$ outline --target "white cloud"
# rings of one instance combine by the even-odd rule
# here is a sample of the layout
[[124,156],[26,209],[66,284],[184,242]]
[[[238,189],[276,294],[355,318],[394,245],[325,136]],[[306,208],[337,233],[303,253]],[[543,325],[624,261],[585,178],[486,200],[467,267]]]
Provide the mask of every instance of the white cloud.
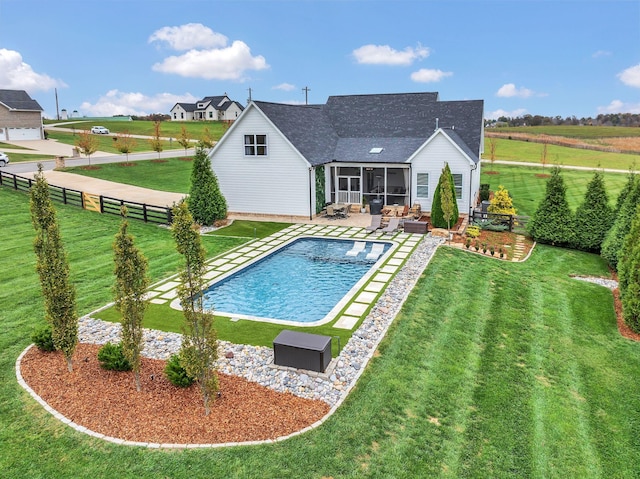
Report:
[[295,85],[287,83],[282,83],[278,85],[277,85],[271,88],[275,90],[290,91],[294,90],[296,88]]
[[438,82],[446,77],[452,76],[454,72],[444,72],[438,69],[421,69],[412,73],[410,77],[414,82],[425,83]]
[[517,88],[514,83],[510,83],[504,85],[497,91],[496,96],[501,97],[513,97],[526,98],[530,97],[535,94],[533,91],[524,87]]
[[619,100],[613,100],[609,105],[602,107],[597,108],[598,113],[632,113],[636,114],[640,113],[640,103],[626,103]]
[[199,23],[190,23],[184,25],[173,27],[164,27],[154,32],[149,38],[148,42],[166,42],[172,49],[180,51],[188,50],[196,48],[212,48],[223,47],[227,45],[228,39],[225,35],[215,32],[209,28]]
[[182,55],[168,57],[161,62],[153,65],[152,69],[159,72],[176,74],[184,77],[199,78],[210,80],[244,80],[244,73],[248,70],[261,70],[270,68],[263,56],[252,56],[250,49],[243,41],[234,41],[231,46],[223,48],[200,50],[192,49]]
[[630,67],[626,69],[617,75],[618,77],[625,85],[633,87],[640,88],[640,64]]
[[0,49],[0,88],[18,90],[24,90],[28,92],[37,91],[46,91],[58,87],[68,87],[63,81],[54,79],[47,75],[35,72],[30,65],[24,62],[20,53],[16,51],[4,49]]
[[604,50],[598,50],[592,54],[592,58],[598,58],[610,56],[612,55],[612,52]]
[[368,44],[354,50],[352,53],[356,60],[360,64],[395,65],[407,66],[411,65],[414,61],[428,57],[430,53],[429,48],[419,45],[415,48],[411,47],[407,47],[401,51],[396,50],[388,45],[376,45]]
[[488,119],[496,120],[501,117],[514,118],[522,116],[527,113],[527,109],[522,108],[514,110],[508,111],[500,109],[490,112],[485,113],[485,118]]
[[154,113],[164,113],[168,114],[170,110],[176,103],[181,102],[194,103],[200,99],[190,94],[178,95],[167,93],[161,93],[153,96],[149,96],[136,92],[123,92],[114,89],[109,91],[104,95],[98,99],[97,103],[83,102],[78,110],[81,115],[92,116],[135,115],[142,116]]

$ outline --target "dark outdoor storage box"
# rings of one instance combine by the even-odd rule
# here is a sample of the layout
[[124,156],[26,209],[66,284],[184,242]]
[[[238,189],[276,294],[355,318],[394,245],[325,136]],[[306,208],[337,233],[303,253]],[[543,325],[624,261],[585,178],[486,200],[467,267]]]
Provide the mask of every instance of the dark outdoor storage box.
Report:
[[403,228],[405,233],[416,233],[427,234],[428,230],[428,226],[427,222],[417,221],[405,220],[403,224]]
[[331,360],[331,337],[287,330],[283,330],[273,341],[274,357],[274,364],[284,366],[321,372],[324,372]]

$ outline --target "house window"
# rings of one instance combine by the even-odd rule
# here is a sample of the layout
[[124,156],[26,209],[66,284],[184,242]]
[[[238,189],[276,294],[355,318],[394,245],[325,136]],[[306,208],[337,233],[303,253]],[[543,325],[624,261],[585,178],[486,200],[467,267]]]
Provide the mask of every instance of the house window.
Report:
[[463,175],[461,174],[452,174],[453,178],[456,197],[456,199],[462,199],[462,195]]
[[184,112],[181,112],[180,116],[182,120],[183,118],[184,120]]
[[177,113],[174,112],[173,115],[174,120],[177,119]]
[[429,198],[429,173],[417,173],[417,181],[416,185],[417,193],[417,197],[424,198]]
[[213,118],[213,112],[211,111],[209,111],[209,118]]
[[267,156],[267,148],[266,135],[244,135],[244,141],[245,155],[252,156]]

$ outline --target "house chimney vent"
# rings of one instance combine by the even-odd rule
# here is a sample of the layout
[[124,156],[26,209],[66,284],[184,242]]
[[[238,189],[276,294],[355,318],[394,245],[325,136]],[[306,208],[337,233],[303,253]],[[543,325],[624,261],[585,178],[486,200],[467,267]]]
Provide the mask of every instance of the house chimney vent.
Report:
[[439,118],[436,118],[435,129],[437,130],[439,127]]

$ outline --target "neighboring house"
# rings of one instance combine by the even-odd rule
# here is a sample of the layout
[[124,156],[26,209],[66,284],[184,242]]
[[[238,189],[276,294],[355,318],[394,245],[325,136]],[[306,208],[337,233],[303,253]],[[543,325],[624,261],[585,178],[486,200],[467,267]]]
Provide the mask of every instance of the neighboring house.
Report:
[[178,103],[170,110],[171,119],[178,121],[200,121],[207,120],[214,121],[218,120],[223,121],[233,121],[237,119],[244,109],[242,105],[229,99],[226,95],[222,96],[214,96],[206,97],[196,103]]
[[37,101],[32,99],[25,90],[6,90],[2,89],[0,92],[0,141],[38,140],[43,139],[42,108]]
[[480,179],[480,156],[483,150],[483,101],[439,101],[437,93],[409,93],[339,96],[331,96],[325,105],[291,105],[253,101],[210,152],[211,163],[231,213],[297,216],[311,218],[323,209],[326,201],[358,204],[378,198],[386,205],[412,205],[419,202],[423,211],[430,211],[434,192],[445,162],[449,164],[454,180],[459,211],[467,214],[477,204]]

